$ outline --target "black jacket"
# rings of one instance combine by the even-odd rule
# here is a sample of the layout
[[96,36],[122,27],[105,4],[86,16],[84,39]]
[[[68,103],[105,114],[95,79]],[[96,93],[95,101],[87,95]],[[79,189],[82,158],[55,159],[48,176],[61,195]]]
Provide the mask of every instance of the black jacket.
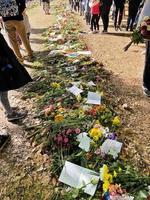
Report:
[[24,67],[20,64],[12,50],[8,45],[4,38],[2,34],[0,32],[0,91],[6,91],[14,89],[17,89],[23,86],[32,80],[30,76]]

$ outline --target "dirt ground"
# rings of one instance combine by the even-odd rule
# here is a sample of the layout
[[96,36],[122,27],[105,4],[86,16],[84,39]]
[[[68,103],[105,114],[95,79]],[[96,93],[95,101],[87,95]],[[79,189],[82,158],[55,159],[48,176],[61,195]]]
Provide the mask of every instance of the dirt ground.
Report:
[[[100,62],[104,64],[105,69],[112,72],[110,83],[110,87],[108,86],[109,91],[110,95],[112,94],[114,100],[121,111],[120,113],[123,119],[124,128],[124,132],[121,136],[127,140],[126,149],[126,153],[127,157],[131,160],[138,166],[142,167],[144,170],[145,166],[150,174],[150,98],[144,96],[142,90],[142,80],[144,65],[144,56],[145,46],[144,44],[136,45],[132,45],[128,51],[126,52],[123,51],[124,46],[130,41],[130,32],[121,31],[116,32],[113,27],[113,23],[110,19],[110,26],[108,34],[95,34],[89,33],[89,26],[85,24],[85,20],[77,14],[75,14],[77,19],[78,19],[82,30],[89,34],[83,34],[82,37],[86,43],[88,47],[92,52],[94,58]],[[102,23],[100,20],[100,33],[102,30]],[[123,20],[123,24],[125,24],[127,20]],[[124,106],[128,108],[124,110]]]
[[[17,124],[8,123],[5,118],[4,113],[1,106],[0,109],[0,130],[4,128],[4,129],[11,134],[11,142],[8,147],[3,150],[0,155],[0,199],[3,200],[7,199],[7,200],[11,199],[15,200],[26,199],[38,199],[38,192],[42,194],[41,189],[42,191],[42,185],[48,184],[49,178],[49,173],[42,170],[43,166],[43,162],[48,164],[48,159],[45,155],[45,158],[38,154],[34,155],[34,148],[30,146],[30,142],[26,139],[24,130],[21,123]],[[47,28],[54,23],[55,19],[54,14],[47,16],[43,13],[41,6],[36,6],[28,11],[29,17],[31,24],[32,29],[31,40],[31,45],[36,55],[39,51],[40,52],[44,51],[44,45],[45,41],[42,35]],[[18,106],[29,111],[29,117],[30,115],[30,110],[35,105],[30,100],[26,101],[21,100],[21,92],[17,91],[13,91],[9,94],[12,107],[13,106]],[[29,73],[33,74],[32,73],[33,70],[28,68]],[[28,197],[28,191],[31,194]],[[44,196],[48,195],[48,191]],[[41,170],[37,170],[41,168]],[[33,195],[37,195],[36,197]],[[44,194],[44,188],[43,191]]]

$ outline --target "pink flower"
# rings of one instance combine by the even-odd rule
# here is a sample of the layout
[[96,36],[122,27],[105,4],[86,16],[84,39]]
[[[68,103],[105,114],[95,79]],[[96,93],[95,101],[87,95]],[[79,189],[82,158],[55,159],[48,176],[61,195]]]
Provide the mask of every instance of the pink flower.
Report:
[[66,132],[66,133],[68,136],[71,132],[72,134],[72,129],[68,129]]
[[58,135],[57,138],[56,138],[58,143],[62,142],[63,141],[63,137],[60,135]]
[[75,131],[76,134],[80,134],[81,131],[80,128],[76,128]]
[[65,144],[68,143],[69,139],[68,138],[64,138],[64,141],[63,141]]
[[101,153],[101,149],[100,148],[96,150],[95,153],[96,155],[100,155]]

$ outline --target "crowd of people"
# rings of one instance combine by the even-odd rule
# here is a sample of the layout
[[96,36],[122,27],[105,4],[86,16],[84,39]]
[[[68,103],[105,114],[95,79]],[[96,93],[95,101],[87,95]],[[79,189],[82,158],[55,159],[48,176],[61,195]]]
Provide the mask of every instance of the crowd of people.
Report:
[[[140,5],[143,4],[144,0],[128,0],[126,3],[126,0],[71,0],[69,1],[71,8],[75,11],[80,12],[80,15],[84,15],[86,20],[86,23],[90,25],[90,28],[93,34],[99,32],[99,21],[101,17],[103,24],[103,28],[102,32],[105,33],[109,32],[108,31],[109,21],[110,16],[112,16],[111,17],[114,23],[114,27],[116,31],[121,30],[121,25],[123,17],[125,14],[125,5],[127,2],[128,6],[128,18],[126,27],[126,31],[131,30],[129,31],[133,31],[134,23],[137,21],[136,18]],[[110,14],[110,10],[111,11],[111,15]]]

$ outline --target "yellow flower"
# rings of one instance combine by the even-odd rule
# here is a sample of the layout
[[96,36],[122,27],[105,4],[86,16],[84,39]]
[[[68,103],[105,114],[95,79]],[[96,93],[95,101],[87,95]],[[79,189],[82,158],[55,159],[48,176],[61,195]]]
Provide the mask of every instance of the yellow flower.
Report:
[[80,94],[76,96],[77,101],[80,102],[82,98]]
[[103,165],[103,169],[104,171],[103,170],[104,174],[109,172],[109,170],[106,164]]
[[56,88],[60,88],[60,84],[56,82],[52,82],[54,83],[51,83],[51,87]]
[[116,177],[117,177],[117,173],[114,169],[113,176]]
[[122,168],[120,166],[118,169],[119,172],[122,172]]
[[59,114],[55,116],[55,122],[60,122],[64,120],[64,119],[63,115]]
[[99,136],[94,136],[93,139],[94,141],[98,141],[99,140]]
[[102,135],[102,131],[98,128],[92,128],[89,133],[89,134],[91,137],[95,137],[96,136],[100,138]]
[[110,181],[105,181],[103,184],[103,189],[104,193],[108,191],[110,183],[108,182]]
[[120,126],[121,124],[121,120],[119,116],[117,116],[113,119],[112,124],[115,126]]

